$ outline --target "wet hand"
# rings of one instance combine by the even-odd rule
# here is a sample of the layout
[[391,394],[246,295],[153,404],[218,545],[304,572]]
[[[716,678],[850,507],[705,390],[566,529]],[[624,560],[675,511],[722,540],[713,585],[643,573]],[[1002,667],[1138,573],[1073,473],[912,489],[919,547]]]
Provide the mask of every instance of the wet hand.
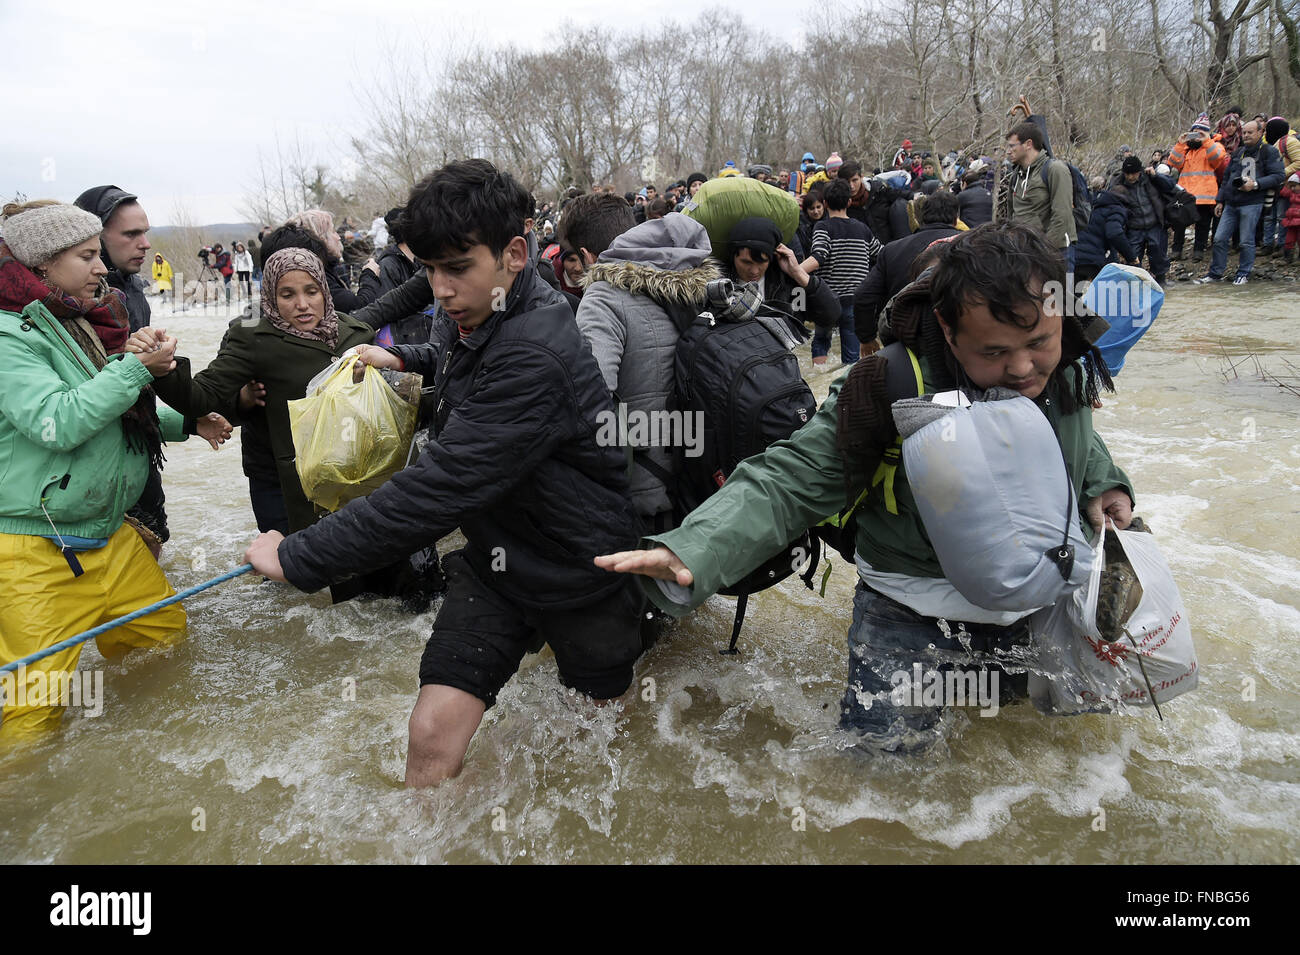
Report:
[[155,336],[154,342],[145,350],[136,352],[137,356],[154,377],[163,377],[176,368],[175,353],[178,341],[175,337],[169,336],[159,338]]
[[145,326],[132,333],[126,343],[125,350],[130,353],[139,354],[157,350],[162,339],[166,337],[165,329]]
[[1095,531],[1100,532],[1104,520],[1108,528],[1122,530],[1127,528],[1132,520],[1132,502],[1126,491],[1120,488],[1113,488],[1104,492],[1100,496],[1089,501],[1086,510],[1089,521]]
[[233,432],[233,428],[227,420],[220,414],[213,412],[197,419],[195,427],[197,435],[206,440],[214,450],[218,450],[221,444],[230,438]]
[[400,358],[383,348],[372,345],[359,345],[355,350],[359,360],[353,368],[354,383],[363,380],[365,370],[364,365],[370,365],[377,368],[387,368],[400,371],[404,367]]
[[262,382],[253,380],[241,387],[238,397],[238,411],[247,412],[256,407],[265,407],[266,388]]
[[662,546],[647,550],[626,551],[594,558],[595,564],[605,570],[622,573],[635,573],[655,578],[674,581],[680,585],[690,587],[693,582],[693,575],[676,554],[668,548]]
[[244,554],[244,561],[252,564],[255,571],[263,576],[276,581],[287,582],[282,570],[278,554],[278,546],[285,536],[276,531],[270,531],[260,535],[249,545]]

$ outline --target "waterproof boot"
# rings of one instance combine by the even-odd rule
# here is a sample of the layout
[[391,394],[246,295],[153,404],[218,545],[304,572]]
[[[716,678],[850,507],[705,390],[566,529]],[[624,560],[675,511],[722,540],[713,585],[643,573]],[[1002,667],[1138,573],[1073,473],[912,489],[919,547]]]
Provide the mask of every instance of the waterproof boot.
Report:
[[1204,250],[1193,251],[1191,261],[1194,263],[1201,263],[1204,259]]
[[1274,246],[1271,244],[1266,244],[1258,247],[1256,252],[1257,258],[1264,258],[1273,256]]
[[1283,263],[1289,265],[1293,263],[1295,259],[1295,252],[1294,248],[1284,250],[1282,258]]
[[1180,248],[1180,249],[1174,251],[1170,257],[1171,261],[1183,261],[1185,257],[1185,250]]
[[[1142,587],[1116,536],[1107,536],[1104,548],[1105,565],[1101,573],[1096,614],[1096,623],[1100,637],[1107,642],[1113,642],[1123,637],[1123,629],[1140,602],[1143,592]],[[1140,517],[1135,517],[1127,530],[1151,533]]]

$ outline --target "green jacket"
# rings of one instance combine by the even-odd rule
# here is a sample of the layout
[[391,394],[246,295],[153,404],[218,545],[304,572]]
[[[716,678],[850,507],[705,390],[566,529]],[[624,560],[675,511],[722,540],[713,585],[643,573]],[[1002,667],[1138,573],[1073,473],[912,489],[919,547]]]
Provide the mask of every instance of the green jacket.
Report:
[[[1043,150],[1028,169],[1013,167],[1009,180],[1011,211],[1011,221],[1036,227],[1043,231],[1051,245],[1057,248],[1064,248],[1077,242],[1077,229],[1073,213],[1073,180],[1066,162],[1053,159]],[[1042,173],[1045,165],[1047,169],[1047,183]]]
[[[650,540],[672,549],[691,571],[694,579],[690,606],[669,602],[655,581],[646,579],[643,586],[652,602],[672,615],[683,615],[723,587],[739,580],[803,531],[848,506],[845,464],[836,444],[837,404],[842,375],[813,419],[790,438],[743,462],[722,488],[688,516],[680,528]],[[887,512],[882,484],[875,487],[857,510],[856,551],[878,571],[922,577],[943,577],[908,486],[904,466],[900,461],[894,482],[898,514]],[[1112,461],[1102,439],[1093,431],[1091,407],[1063,416],[1051,384],[1037,403],[1057,428],[1067,465],[1079,499],[1083,503],[1111,488],[1122,487],[1132,496],[1130,480]],[[921,360],[927,393],[935,389],[932,363]]]
[[278,328],[261,318],[251,324],[236,322],[228,330],[217,355],[206,368],[192,377],[188,359],[178,357],[176,370],[156,383],[154,388],[162,400],[184,414],[198,416],[216,410],[227,414],[239,389],[253,379],[261,381],[266,389],[264,412],[277,472],[284,495],[291,532],[311,525],[316,519],[314,508],[304,495],[296,470],[294,446],[290,429],[287,402],[304,396],[308,382],[337,356],[355,346],[372,342],[376,330],[341,312],[338,316],[338,340],[334,349],[319,341],[300,338]]
[[[0,310],[0,366],[5,370],[0,391],[0,533],[38,535],[51,534],[51,519],[59,533],[89,538],[108,538],[122,525],[124,513],[138,500],[150,469],[145,455],[129,448],[119,418],[139,397],[141,388],[155,382],[153,376],[134,354],[113,355],[99,372],[53,316],[40,302],[32,302],[19,313]],[[158,409],[163,438],[170,441],[185,440],[183,417],[168,409]]]

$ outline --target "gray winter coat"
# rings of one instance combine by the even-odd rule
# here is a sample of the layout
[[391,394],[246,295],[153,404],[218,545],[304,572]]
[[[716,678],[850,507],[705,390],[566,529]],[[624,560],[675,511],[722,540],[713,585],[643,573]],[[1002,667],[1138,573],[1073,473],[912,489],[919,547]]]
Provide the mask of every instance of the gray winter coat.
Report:
[[[585,289],[576,317],[578,327],[590,346],[608,388],[633,412],[664,411],[674,387],[674,354],[680,332],[705,306],[706,282],[721,275],[715,262],[709,261],[710,243],[704,226],[684,215],[673,212],[661,219],[648,221],[620,235],[583,277]],[[630,496],[637,512],[648,528],[653,528],[655,516],[672,509],[664,483],[644,467],[635,466],[631,475]],[[651,447],[644,452],[651,462],[666,471],[672,470],[672,448]]]

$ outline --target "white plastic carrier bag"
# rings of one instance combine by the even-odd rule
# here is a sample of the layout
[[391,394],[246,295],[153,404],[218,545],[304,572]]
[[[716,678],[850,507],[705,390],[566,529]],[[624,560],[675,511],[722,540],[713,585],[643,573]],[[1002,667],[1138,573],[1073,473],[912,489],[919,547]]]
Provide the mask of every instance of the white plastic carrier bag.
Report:
[[[1125,624],[1122,637],[1111,644],[1098,637],[1095,616],[1099,572],[1080,595],[1064,597],[1054,606],[1041,609],[1030,618],[1031,631],[1039,652],[1040,672],[1030,674],[1029,693],[1039,711],[1059,715],[1115,711],[1127,706],[1159,706],[1198,686],[1198,666],[1186,607],[1167,563],[1152,534],[1143,532],[1109,531],[1117,537],[1141,585],[1143,595]],[[1104,561],[1100,537],[1093,561],[1099,565]]]

